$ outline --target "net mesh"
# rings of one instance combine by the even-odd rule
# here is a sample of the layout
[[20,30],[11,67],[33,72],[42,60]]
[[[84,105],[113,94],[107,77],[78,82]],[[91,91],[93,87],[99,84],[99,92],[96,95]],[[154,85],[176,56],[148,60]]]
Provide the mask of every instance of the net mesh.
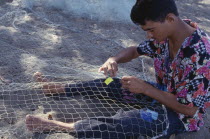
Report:
[[[90,20],[84,17],[75,17],[75,15],[67,14],[59,9],[42,7],[41,2],[31,8],[23,7],[24,1],[18,0],[11,3],[5,3],[1,5],[0,20],[1,55],[0,66],[0,135],[5,138],[75,138],[79,136],[83,136],[87,137],[96,134],[95,136],[105,136],[111,138],[119,138],[123,136],[134,137],[145,136],[150,132],[152,138],[161,135],[163,132],[155,129],[149,130],[145,125],[156,119],[156,113],[152,116],[145,113],[157,111],[162,114],[159,114],[154,127],[162,127],[163,130],[167,128],[168,124],[167,118],[164,107],[150,98],[140,94],[133,94],[126,90],[121,88],[120,79],[123,75],[133,75],[148,81],[154,81],[154,71],[151,60],[146,58],[138,59],[119,67],[119,75],[108,85],[103,82],[107,79],[101,73],[97,73],[100,64],[115,52],[126,46],[136,45],[138,40],[137,33],[140,37],[140,32],[136,32],[137,28],[131,25],[126,25],[119,22],[103,22],[96,20]],[[26,126],[26,115],[30,115],[40,117],[44,119],[60,121],[66,123],[77,123],[76,127],[77,131],[68,130],[64,133],[57,130],[62,128],[54,126],[46,132],[33,133],[28,130]],[[39,79],[33,74],[37,71],[43,72]],[[41,121],[42,126],[36,127],[43,129],[51,126],[44,126],[46,121]],[[39,119],[32,119],[40,126]],[[141,116],[136,114],[141,108]],[[112,31],[108,30],[109,26],[113,27]],[[141,117],[147,117],[142,121]],[[138,134],[144,129],[144,133]],[[125,30],[119,27],[124,26]]]

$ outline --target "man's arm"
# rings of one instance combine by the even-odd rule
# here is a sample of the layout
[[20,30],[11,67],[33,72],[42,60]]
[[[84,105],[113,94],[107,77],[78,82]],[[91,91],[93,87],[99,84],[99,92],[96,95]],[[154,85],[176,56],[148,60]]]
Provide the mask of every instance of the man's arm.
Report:
[[128,89],[130,92],[135,93],[143,93],[143,94],[152,98],[158,101],[162,104],[163,104],[168,107],[179,113],[186,114],[184,115],[194,116],[194,115],[198,109],[198,107],[190,107],[180,103],[177,101],[176,96],[170,93],[162,91],[145,82],[142,80],[135,77],[129,76],[127,76],[122,78],[122,87]]
[[133,59],[138,58],[136,57],[140,56],[138,52],[137,51],[137,47],[129,47],[127,48],[126,48],[119,52],[116,56],[112,57],[111,57],[99,68],[99,72],[104,71],[104,73],[106,76],[108,72],[112,78],[113,77],[116,76],[116,72],[118,71],[118,64],[121,63],[125,63],[131,61]]
[[190,107],[185,105],[178,102],[175,95],[164,91],[162,91],[152,86],[149,89],[145,90],[144,94],[158,101],[162,104],[163,104],[168,107],[179,113],[186,114],[184,115],[192,116],[192,118],[198,109],[198,107]]

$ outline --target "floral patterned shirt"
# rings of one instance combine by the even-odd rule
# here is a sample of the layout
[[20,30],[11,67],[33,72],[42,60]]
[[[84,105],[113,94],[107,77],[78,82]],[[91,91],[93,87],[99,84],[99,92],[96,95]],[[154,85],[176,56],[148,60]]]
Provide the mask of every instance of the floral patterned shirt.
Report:
[[157,82],[162,85],[166,85],[168,92],[173,94],[177,97],[177,101],[182,104],[192,107],[195,106],[200,108],[193,117],[178,113],[180,119],[183,123],[187,131],[195,131],[199,130],[202,125],[204,124],[203,119],[206,107],[210,106],[210,45],[210,39],[207,34],[197,27],[195,32],[191,36],[187,37],[183,43],[174,59],[172,60],[169,55],[169,44],[168,40],[164,41],[165,42],[158,43],[154,40],[149,40],[142,43],[137,47],[137,50],[140,55],[146,55],[152,57],[154,60],[154,67],[155,69]]

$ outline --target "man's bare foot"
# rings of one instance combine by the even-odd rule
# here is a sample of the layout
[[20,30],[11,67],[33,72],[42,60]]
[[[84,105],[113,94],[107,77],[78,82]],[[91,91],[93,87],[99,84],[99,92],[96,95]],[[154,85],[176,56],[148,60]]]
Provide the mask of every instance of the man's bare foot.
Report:
[[34,73],[33,77],[36,82],[43,82],[46,84],[43,84],[42,89],[45,95],[46,94],[52,94],[50,95],[54,94],[58,94],[65,93],[65,84],[57,83],[49,82],[51,81],[47,79],[46,76],[45,76],[41,73],[39,72],[35,72],[37,73]]
[[74,131],[74,123],[71,123],[71,124],[58,121],[52,120],[48,120],[37,116],[27,115],[26,118],[26,126],[29,131],[36,132],[49,132],[53,131],[62,132],[67,132]]
[[49,82],[51,81],[47,79],[46,76],[45,76],[40,72],[35,72],[33,76],[34,80],[37,82]]

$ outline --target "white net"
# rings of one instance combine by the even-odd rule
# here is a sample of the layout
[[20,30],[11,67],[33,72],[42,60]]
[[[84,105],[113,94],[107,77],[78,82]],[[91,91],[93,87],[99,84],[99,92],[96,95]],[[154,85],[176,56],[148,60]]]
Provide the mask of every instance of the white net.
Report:
[[[164,108],[159,104],[148,97],[141,95],[135,95],[121,88],[120,79],[123,75],[132,75],[150,81],[154,81],[154,72],[151,59],[138,59],[126,64],[120,65],[118,77],[108,85],[104,83],[105,79],[103,75],[97,72],[99,67],[107,58],[123,48],[127,46],[138,45],[139,37],[143,37],[139,29],[128,22],[124,24],[120,18],[113,22],[114,16],[111,17],[111,21],[102,21],[97,18],[93,12],[91,16],[94,20],[85,17],[83,13],[77,18],[78,12],[66,11],[48,3],[55,4],[55,1],[24,1],[18,0],[11,3],[2,0],[0,12],[0,41],[1,45],[0,72],[0,134],[2,138],[68,138],[85,138],[89,137],[96,138],[117,138],[147,136],[153,137],[161,135],[163,130],[167,129],[168,125],[167,117]],[[37,70],[45,74],[37,77],[33,75]],[[90,5],[94,7],[101,4],[91,0]],[[121,6],[128,4],[132,6],[132,2],[123,1]],[[123,12],[120,12],[118,7],[115,12],[123,16]],[[76,122],[75,126],[76,130],[72,130],[71,125]],[[30,126],[27,128],[25,123],[27,118]],[[29,129],[37,130],[38,133],[32,133]],[[137,116],[137,112],[141,109],[142,114]],[[153,126],[151,121],[155,119],[155,126]],[[67,1],[62,1],[59,6],[64,7],[62,3]],[[54,120],[61,122],[53,123]],[[146,120],[139,118],[143,116]],[[159,112],[158,116],[155,112]],[[32,115],[27,117],[25,115]]]

